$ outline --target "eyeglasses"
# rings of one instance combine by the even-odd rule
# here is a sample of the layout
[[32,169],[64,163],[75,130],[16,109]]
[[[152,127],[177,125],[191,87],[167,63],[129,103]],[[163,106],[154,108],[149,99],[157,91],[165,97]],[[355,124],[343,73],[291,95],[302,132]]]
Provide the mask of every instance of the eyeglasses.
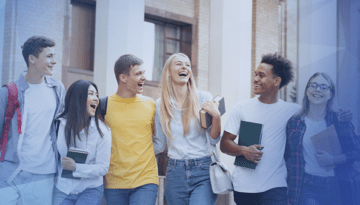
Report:
[[330,89],[330,86],[326,85],[327,84],[322,84],[320,85],[315,82],[310,82],[308,85],[308,87],[313,89],[316,90],[319,86],[321,91],[326,91]]

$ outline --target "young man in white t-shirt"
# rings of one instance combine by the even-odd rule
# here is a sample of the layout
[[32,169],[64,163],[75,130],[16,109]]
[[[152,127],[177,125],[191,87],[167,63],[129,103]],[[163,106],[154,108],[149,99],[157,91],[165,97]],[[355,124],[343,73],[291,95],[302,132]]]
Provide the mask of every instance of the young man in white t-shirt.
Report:
[[[284,159],[284,155],[286,140],[286,126],[287,122],[293,115],[299,111],[300,106],[296,104],[285,102],[278,98],[278,92],[280,88],[288,84],[293,78],[293,67],[291,62],[282,56],[275,54],[268,54],[263,56],[260,64],[255,71],[254,86],[254,93],[259,96],[246,101],[235,104],[224,128],[224,132],[220,146],[221,151],[232,156],[243,156],[247,159],[257,164],[256,169],[251,169],[239,166],[236,167],[233,173],[234,199],[237,204],[274,204],[278,205],[287,204],[287,184],[286,180],[287,172]],[[239,146],[234,140],[239,134],[241,120],[263,124],[261,145],[257,144],[248,147],[244,146]]]
[[[23,72],[15,83],[18,90],[18,100],[20,105],[21,115],[21,134],[18,133],[17,115],[15,113],[11,121],[4,161],[0,163],[0,204],[17,204],[20,199],[22,205],[33,204],[51,204],[54,181],[58,156],[56,145],[55,117],[63,111],[65,91],[63,84],[59,81],[51,77],[56,62],[55,57],[54,41],[48,38],[40,36],[33,36],[26,41],[22,47],[22,51],[28,70]],[[5,86],[0,89],[0,132],[2,133],[5,122],[5,113],[7,106],[8,90]]]

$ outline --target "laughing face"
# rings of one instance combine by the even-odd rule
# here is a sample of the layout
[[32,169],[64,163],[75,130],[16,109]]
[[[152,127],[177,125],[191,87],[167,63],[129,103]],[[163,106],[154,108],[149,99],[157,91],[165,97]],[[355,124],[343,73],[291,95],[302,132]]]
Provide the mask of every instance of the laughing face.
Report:
[[169,72],[170,78],[171,78],[173,83],[176,84],[181,84],[179,85],[185,84],[188,82],[191,76],[191,65],[189,59],[183,56],[176,56],[171,60]]
[[126,85],[126,89],[132,93],[133,94],[142,94],[144,85],[146,79],[144,75],[145,71],[142,67],[141,65],[135,65],[134,67],[133,65],[129,72],[129,76],[125,76],[126,80],[125,85]]
[[39,53],[38,57],[31,55],[29,57],[29,61],[33,66],[35,73],[42,77],[43,77],[46,75],[52,76],[53,72],[53,68],[56,63],[55,54],[55,48],[53,47],[47,47],[43,49],[41,53]]
[[309,100],[310,104],[311,104],[322,105],[320,104],[326,105],[329,99],[330,100],[332,96],[332,95],[330,91],[330,85],[328,81],[322,76],[318,76],[314,78],[309,82],[306,94]]
[[276,81],[275,77],[272,72],[272,70],[273,66],[265,63],[261,63],[257,68],[255,72],[254,85],[254,93],[258,95],[265,95],[269,93],[275,93],[272,91],[276,90],[277,81]]
[[89,117],[94,117],[96,112],[96,110],[99,104],[99,99],[98,94],[94,86],[92,85],[90,85],[88,89],[88,94],[86,107],[87,109],[87,113]]

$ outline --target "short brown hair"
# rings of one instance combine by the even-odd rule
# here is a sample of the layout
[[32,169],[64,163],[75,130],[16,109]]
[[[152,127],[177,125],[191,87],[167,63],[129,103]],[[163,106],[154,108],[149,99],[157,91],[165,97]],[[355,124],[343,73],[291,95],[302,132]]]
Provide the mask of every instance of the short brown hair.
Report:
[[23,46],[21,46],[24,59],[27,65],[27,67],[29,67],[29,63],[28,59],[29,55],[32,55],[38,58],[40,52],[41,53],[42,52],[44,48],[50,47],[54,47],[55,45],[55,44],[54,40],[48,38],[43,36],[32,36],[25,42]]
[[139,58],[134,55],[130,54],[126,54],[121,56],[120,56],[116,62],[115,61],[114,70],[115,76],[118,83],[119,85],[119,75],[122,74],[129,76],[130,74],[130,70],[133,66],[138,65],[142,65],[143,63],[143,61]]

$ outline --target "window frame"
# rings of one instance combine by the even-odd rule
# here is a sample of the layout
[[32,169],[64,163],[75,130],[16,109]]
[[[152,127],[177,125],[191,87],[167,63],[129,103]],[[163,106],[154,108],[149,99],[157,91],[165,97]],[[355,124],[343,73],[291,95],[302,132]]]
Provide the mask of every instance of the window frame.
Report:
[[[165,56],[173,53],[166,52],[166,39],[178,41],[180,44],[180,52],[183,52],[183,44],[189,44],[189,50],[190,54],[189,57],[192,63],[192,68],[195,78],[197,78],[197,66],[193,63],[194,59],[196,59],[196,55],[198,47],[195,32],[196,27],[197,29],[197,22],[195,18],[185,16],[176,14],[159,9],[150,7],[149,6],[145,6],[144,22],[159,23],[165,25],[171,25],[180,27],[180,38],[176,39],[167,37],[166,32],[167,32],[165,28],[164,35],[164,54],[163,65],[165,64],[166,60]],[[183,29],[190,29],[191,38],[191,42],[183,40]],[[160,84],[161,78],[159,81],[147,80],[145,81],[145,85],[154,87],[158,87]]]

